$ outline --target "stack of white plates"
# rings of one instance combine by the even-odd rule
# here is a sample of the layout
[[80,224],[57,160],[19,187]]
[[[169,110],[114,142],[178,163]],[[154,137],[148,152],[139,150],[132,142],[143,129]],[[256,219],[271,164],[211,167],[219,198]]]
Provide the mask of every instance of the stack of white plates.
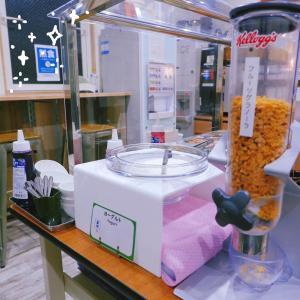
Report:
[[49,175],[48,173],[61,174],[69,175],[68,172],[62,165],[55,161],[51,160],[41,160],[35,163],[35,168],[37,172],[41,177],[44,175],[50,176]]
[[58,188],[61,192],[61,205],[64,210],[70,217],[75,218],[74,198],[74,182],[72,181],[67,181],[69,182],[64,182],[60,184],[59,184]]

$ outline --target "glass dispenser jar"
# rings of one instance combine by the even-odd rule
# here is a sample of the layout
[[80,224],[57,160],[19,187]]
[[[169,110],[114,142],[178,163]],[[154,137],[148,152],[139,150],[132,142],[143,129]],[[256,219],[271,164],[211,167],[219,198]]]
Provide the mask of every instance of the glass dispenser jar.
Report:
[[227,194],[232,195],[241,190],[247,191],[250,197],[250,201],[246,209],[248,217],[252,218],[253,227],[246,233],[250,235],[263,235],[275,226],[280,217],[284,184],[280,179],[265,174],[264,167],[281,156],[288,146],[290,126],[293,113],[293,105],[296,90],[295,79],[297,67],[297,57],[299,45],[299,6],[291,3],[257,3],[234,9],[231,13],[234,27],[231,63],[231,82],[230,89],[231,99],[227,177]]
[[222,226],[229,224],[236,225],[231,238],[230,255],[237,275],[243,282],[255,289],[262,290],[266,289],[288,270],[285,256],[280,247],[268,240],[268,233],[278,222],[281,214],[284,186],[284,179],[266,174],[265,167],[282,156],[290,142],[290,128],[293,117],[293,109],[296,92],[296,76],[298,64],[299,40],[299,27],[300,5],[288,3],[270,2],[260,2],[233,9],[230,14],[234,28],[233,34],[230,81],[230,92],[231,104],[229,116],[229,125],[227,155],[226,182],[226,191],[217,188],[212,195],[218,209],[216,220]]

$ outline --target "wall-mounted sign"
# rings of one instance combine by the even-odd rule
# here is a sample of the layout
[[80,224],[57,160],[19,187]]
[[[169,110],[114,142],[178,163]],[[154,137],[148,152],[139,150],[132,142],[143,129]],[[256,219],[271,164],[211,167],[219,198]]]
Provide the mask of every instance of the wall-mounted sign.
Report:
[[35,44],[35,55],[36,65],[37,81],[60,81],[59,64],[58,47],[56,46],[43,45]]
[[156,119],[169,118],[174,116],[175,112],[175,66],[171,64],[155,63],[149,63],[148,66],[148,119]]
[[174,66],[170,64],[154,63],[149,63],[148,70],[148,85],[149,95],[154,94],[160,94],[164,96],[169,95],[171,96],[174,95],[175,85],[175,70]]

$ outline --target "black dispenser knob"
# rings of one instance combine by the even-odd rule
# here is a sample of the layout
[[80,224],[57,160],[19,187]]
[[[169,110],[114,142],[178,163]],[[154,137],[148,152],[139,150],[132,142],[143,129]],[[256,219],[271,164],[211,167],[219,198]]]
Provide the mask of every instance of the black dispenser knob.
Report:
[[212,192],[212,197],[217,207],[217,213],[215,218],[218,224],[223,227],[229,224],[235,225],[238,228],[245,231],[250,231],[253,227],[253,221],[250,217],[245,214],[245,210],[250,200],[250,195],[245,191],[240,191],[232,196],[227,195],[222,189],[217,189]]

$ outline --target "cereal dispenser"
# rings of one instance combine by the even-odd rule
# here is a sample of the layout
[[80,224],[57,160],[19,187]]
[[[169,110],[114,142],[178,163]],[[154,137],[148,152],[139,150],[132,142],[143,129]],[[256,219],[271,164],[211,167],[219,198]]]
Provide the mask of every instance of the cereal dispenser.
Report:
[[239,278],[245,283],[254,288],[261,289],[269,287],[282,273],[284,266],[285,256],[279,247],[268,241],[268,234],[276,225],[280,219],[285,181],[284,177],[279,174],[268,172],[268,166],[281,158],[290,145],[291,132],[290,128],[293,117],[293,110],[296,91],[296,77],[298,62],[299,40],[299,26],[300,6],[292,3],[266,2],[261,2],[235,8],[231,11],[230,16],[234,27],[233,34],[230,82],[230,90],[231,106],[229,118],[229,129],[227,141],[226,190],[216,189],[213,193],[213,198],[218,208],[216,219],[220,226],[225,226],[229,223],[235,225],[230,251],[232,260]]

